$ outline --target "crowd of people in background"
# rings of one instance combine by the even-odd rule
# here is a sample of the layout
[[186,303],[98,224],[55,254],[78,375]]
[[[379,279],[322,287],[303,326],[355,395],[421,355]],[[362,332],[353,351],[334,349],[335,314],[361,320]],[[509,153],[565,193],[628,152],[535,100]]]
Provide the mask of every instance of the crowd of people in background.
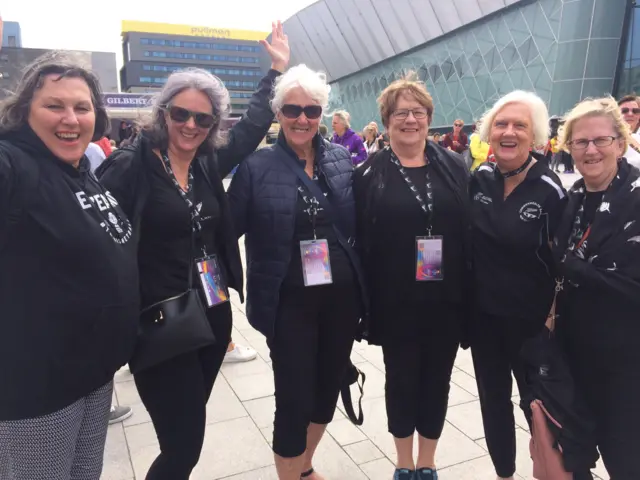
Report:
[[[510,480],[517,474],[512,377],[516,380],[522,410],[530,426],[534,475],[540,478],[588,480],[599,455],[614,480],[640,479],[640,364],[638,308],[640,301],[640,189],[639,102],[637,97],[584,99],[562,118],[550,118],[545,102],[532,92],[514,91],[496,100],[468,135],[460,118],[442,138],[429,132],[436,107],[424,84],[409,75],[389,84],[377,98],[382,129],[373,121],[357,135],[347,111],[328,112],[329,89],[325,75],[300,64],[289,69],[289,42],[280,22],[273,25],[271,41],[261,41],[272,62],[241,120],[223,135],[222,127],[230,112],[230,96],[222,81],[205,70],[190,68],[172,73],[154,101],[151,118],[134,128],[123,123],[118,149],[108,140],[109,120],[97,77],[72,59],[57,55],[42,57],[28,68],[16,91],[0,107],[0,480],[99,480],[108,424],[112,419],[113,374],[128,362],[161,449],[146,475],[147,480],[186,480],[197,465],[204,441],[208,400],[224,359],[234,352],[230,288],[243,300],[246,286],[248,320],[266,339],[272,361],[275,390],[273,450],[279,480],[324,480],[314,465],[315,452],[334,413],[340,392],[358,380],[359,373],[349,360],[354,340],[381,346],[385,364],[387,421],[397,451],[393,480],[437,480],[436,452],[445,421],[454,359],[459,347],[471,348],[487,445],[498,478]],[[566,173],[577,169],[582,176],[567,192],[555,171],[558,158],[567,159]],[[257,149],[275,119],[281,128],[275,145]],[[243,236],[246,248],[246,275],[238,242]],[[238,167],[227,191],[222,180]],[[333,135],[320,122],[330,116]],[[240,350],[236,361],[255,354]]]

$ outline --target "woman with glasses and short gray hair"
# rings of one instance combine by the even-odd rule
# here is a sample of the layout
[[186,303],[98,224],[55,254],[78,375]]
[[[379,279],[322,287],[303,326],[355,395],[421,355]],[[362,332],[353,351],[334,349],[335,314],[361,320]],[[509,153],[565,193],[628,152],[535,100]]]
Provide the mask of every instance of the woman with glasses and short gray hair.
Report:
[[240,165],[229,189],[229,197],[238,236],[246,237],[248,314],[249,322],[266,337],[273,363],[276,405],[273,440],[276,468],[280,480],[320,480],[324,478],[312,468],[314,453],[335,410],[340,387],[345,376],[362,309],[357,262],[351,241],[355,234],[355,210],[351,184],[353,169],[350,154],[344,147],[327,142],[318,132],[319,123],[328,102],[328,86],[324,75],[299,64],[277,80],[272,106],[281,127],[277,142],[274,146],[260,150]]
[[[149,307],[181,295],[191,284],[196,285],[215,339],[214,344],[181,354],[137,372],[131,363],[139,394],[152,419],[159,441],[161,452],[151,466],[146,479],[187,480],[198,461],[203,443],[206,420],[206,406],[230,340],[232,320],[227,288],[231,287],[242,296],[243,274],[237,241],[222,180],[246,157],[256,149],[270,128],[273,118],[269,103],[275,79],[286,69],[289,59],[288,41],[279,22],[273,28],[271,44],[262,41],[272,60],[271,68],[250,101],[247,113],[230,131],[226,140],[221,129],[230,111],[230,96],[221,80],[202,69],[189,69],[172,74],[155,100],[151,121],[144,126],[132,145],[118,150],[105,163],[98,174],[122,205],[134,225],[138,244],[138,259],[142,308]],[[216,296],[212,294],[208,283],[201,283],[198,269],[214,270]]]

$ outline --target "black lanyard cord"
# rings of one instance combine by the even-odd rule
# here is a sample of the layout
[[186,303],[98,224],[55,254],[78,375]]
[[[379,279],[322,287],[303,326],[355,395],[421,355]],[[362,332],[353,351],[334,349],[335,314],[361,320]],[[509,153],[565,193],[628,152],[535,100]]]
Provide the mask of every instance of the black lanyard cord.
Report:
[[178,181],[171,167],[170,160],[166,152],[162,152],[162,159],[167,173],[182,198],[188,206],[191,216],[192,228],[194,232],[199,232],[202,230],[202,226],[200,222],[200,212],[195,207],[192,197],[194,193],[193,161],[189,166],[187,181],[187,191],[183,190]]
[[426,216],[427,222],[427,229],[428,235],[431,235],[432,227],[432,221],[434,205],[433,198],[433,190],[430,176],[428,168],[426,172],[426,199],[422,197],[419,191],[408,175],[405,169],[394,152],[391,152],[391,160],[396,166],[402,177],[416,199],[422,210]]

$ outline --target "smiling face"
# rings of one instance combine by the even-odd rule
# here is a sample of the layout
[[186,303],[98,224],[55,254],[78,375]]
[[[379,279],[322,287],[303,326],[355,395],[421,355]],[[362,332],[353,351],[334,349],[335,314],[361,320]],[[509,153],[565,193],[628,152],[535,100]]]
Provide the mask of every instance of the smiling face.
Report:
[[638,127],[638,123],[640,122],[640,113],[634,113],[634,109],[636,112],[640,111],[640,104],[636,101],[629,101],[621,104],[620,108],[623,113],[624,120],[629,124],[632,133],[636,131]]
[[[185,153],[194,154],[206,139],[211,129],[199,127],[192,116],[185,122],[176,121],[172,119],[168,112],[164,113],[168,133],[170,149]],[[208,96],[204,93],[198,90],[189,88],[174,96],[170,102],[170,106],[182,108],[194,113],[201,113],[213,115],[213,108]]]
[[492,121],[489,137],[489,142],[499,168],[503,171],[512,171],[521,166],[527,159],[534,141],[533,123],[529,107],[522,103],[511,103],[500,109]]
[[[623,154],[624,143],[615,129],[613,120],[604,115],[588,116],[575,121],[572,128],[570,151],[576,166],[583,177],[588,188],[593,186],[595,190],[608,187],[606,186],[617,170],[617,161]],[[586,148],[578,148],[577,143],[581,140],[592,140],[604,137],[616,137],[610,145],[602,147],[595,146],[591,141]]]
[[[293,148],[297,150],[310,148],[314,137],[317,134],[322,116],[314,119],[308,118],[303,111],[297,118],[289,118],[283,115],[282,111],[278,111],[276,116],[288,144]],[[311,105],[319,106],[320,104],[315,100],[301,87],[297,87],[290,90],[284,98],[283,105],[295,105],[300,107],[313,106]]]
[[391,140],[391,146],[414,146],[418,144],[424,144],[427,138],[429,130],[430,118],[428,115],[424,118],[416,119],[414,113],[410,114],[404,119],[396,117],[393,113],[404,110],[428,110],[425,106],[421,104],[411,95],[400,95],[392,112],[389,118],[388,133]]
[[94,134],[96,118],[94,110],[90,88],[84,79],[67,77],[59,79],[59,75],[49,75],[44,78],[42,87],[34,93],[30,108],[28,119],[28,124],[45,145],[56,157],[69,164],[77,166]]

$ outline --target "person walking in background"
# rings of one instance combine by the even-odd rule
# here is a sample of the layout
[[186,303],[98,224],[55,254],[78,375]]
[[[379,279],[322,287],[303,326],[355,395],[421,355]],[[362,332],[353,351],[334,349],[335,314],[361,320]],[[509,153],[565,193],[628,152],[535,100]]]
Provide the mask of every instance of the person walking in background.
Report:
[[136,340],[140,307],[135,242],[132,225],[115,198],[92,175],[85,151],[92,140],[98,140],[108,133],[109,121],[98,78],[70,58],[55,54],[39,58],[27,68],[14,94],[0,103],[0,312],[0,479],[5,480],[100,480],[115,372],[130,359]]
[[314,470],[313,460],[316,449],[335,412],[340,388],[343,384],[363,307],[359,269],[355,251],[348,239],[355,237],[355,211],[352,187],[353,166],[351,156],[343,147],[324,141],[318,132],[319,123],[328,102],[328,87],[325,75],[298,64],[276,82],[272,107],[281,126],[277,144],[254,153],[241,164],[229,188],[228,195],[238,237],[245,235],[247,262],[247,310],[249,323],[266,337],[273,366],[276,404],[272,445],[278,478],[282,480],[322,480],[322,476]]
[[332,127],[334,131],[334,134],[332,138],[332,143],[344,146],[350,153],[352,159],[353,165],[357,165],[363,162],[367,158],[367,153],[363,141],[355,131],[350,128],[350,114],[342,109],[333,113]]
[[[640,363],[638,310],[640,305],[640,172],[623,157],[631,128],[613,97],[584,100],[566,115],[566,122],[560,136],[561,148],[568,148],[582,177],[569,191],[569,203],[558,228],[553,250],[558,264],[558,281],[562,287],[558,293],[555,312],[557,337],[569,364],[578,394],[584,397],[596,424],[596,439],[603,462],[611,479],[640,479],[640,465],[637,457],[640,450]],[[574,472],[574,480],[593,480],[591,472]]]
[[[235,289],[243,299],[243,273],[238,244],[222,180],[257,147],[267,134],[273,120],[270,103],[274,80],[287,69],[290,52],[287,38],[279,21],[273,25],[271,44],[261,41],[272,60],[271,68],[250,100],[246,115],[229,130],[226,141],[221,130],[230,111],[230,96],[221,80],[203,69],[189,69],[172,73],[155,99],[151,118],[130,146],[116,152],[104,162],[100,178],[112,191],[137,229],[140,284],[142,307],[148,308],[183,294],[192,283],[206,310],[206,317],[216,342],[178,355],[133,374],[142,401],[149,412],[159,441],[160,452],[147,473],[146,480],[187,480],[199,459],[204,439],[207,403],[231,340],[232,317],[227,288]],[[201,284],[197,267],[220,268],[214,295]]]
[[626,161],[637,168],[640,168],[640,133],[638,133],[638,128],[640,124],[640,102],[635,95],[628,95],[621,98],[618,103],[621,113],[630,130],[630,134],[627,140],[628,146],[624,154]]
[[[393,435],[397,456],[394,480],[437,480],[435,453],[445,422],[451,373],[462,334],[462,327],[465,315],[463,298],[468,295],[469,255],[467,236],[469,226],[468,171],[458,154],[427,141],[428,130],[434,109],[433,100],[423,84],[410,78],[394,81],[381,93],[378,102],[383,123],[390,135],[390,146],[374,154],[355,172],[354,183],[357,217],[357,243],[363,263],[371,301],[367,340],[371,344],[382,346],[386,376],[385,396],[389,432]],[[417,431],[418,457],[414,462],[413,449]]]
[[442,146],[446,148],[454,151],[461,154],[468,148],[468,138],[465,132],[463,131],[464,123],[460,118],[454,121],[453,127],[453,131],[446,134],[445,135],[442,141]]
[[473,246],[474,314],[470,327],[470,341],[488,450],[499,478],[512,480],[515,473],[516,443],[512,396],[512,373],[516,380],[523,410],[529,422],[531,417],[527,399],[530,393],[524,374],[524,360],[519,356],[524,342],[538,334],[544,326],[553,300],[555,283],[555,267],[550,247],[567,200],[561,181],[544,162],[538,162],[531,152],[531,145],[547,144],[549,128],[548,110],[542,99],[530,92],[514,91],[499,99],[479,122],[480,139],[490,143],[496,163],[485,163],[474,172],[470,187]]

